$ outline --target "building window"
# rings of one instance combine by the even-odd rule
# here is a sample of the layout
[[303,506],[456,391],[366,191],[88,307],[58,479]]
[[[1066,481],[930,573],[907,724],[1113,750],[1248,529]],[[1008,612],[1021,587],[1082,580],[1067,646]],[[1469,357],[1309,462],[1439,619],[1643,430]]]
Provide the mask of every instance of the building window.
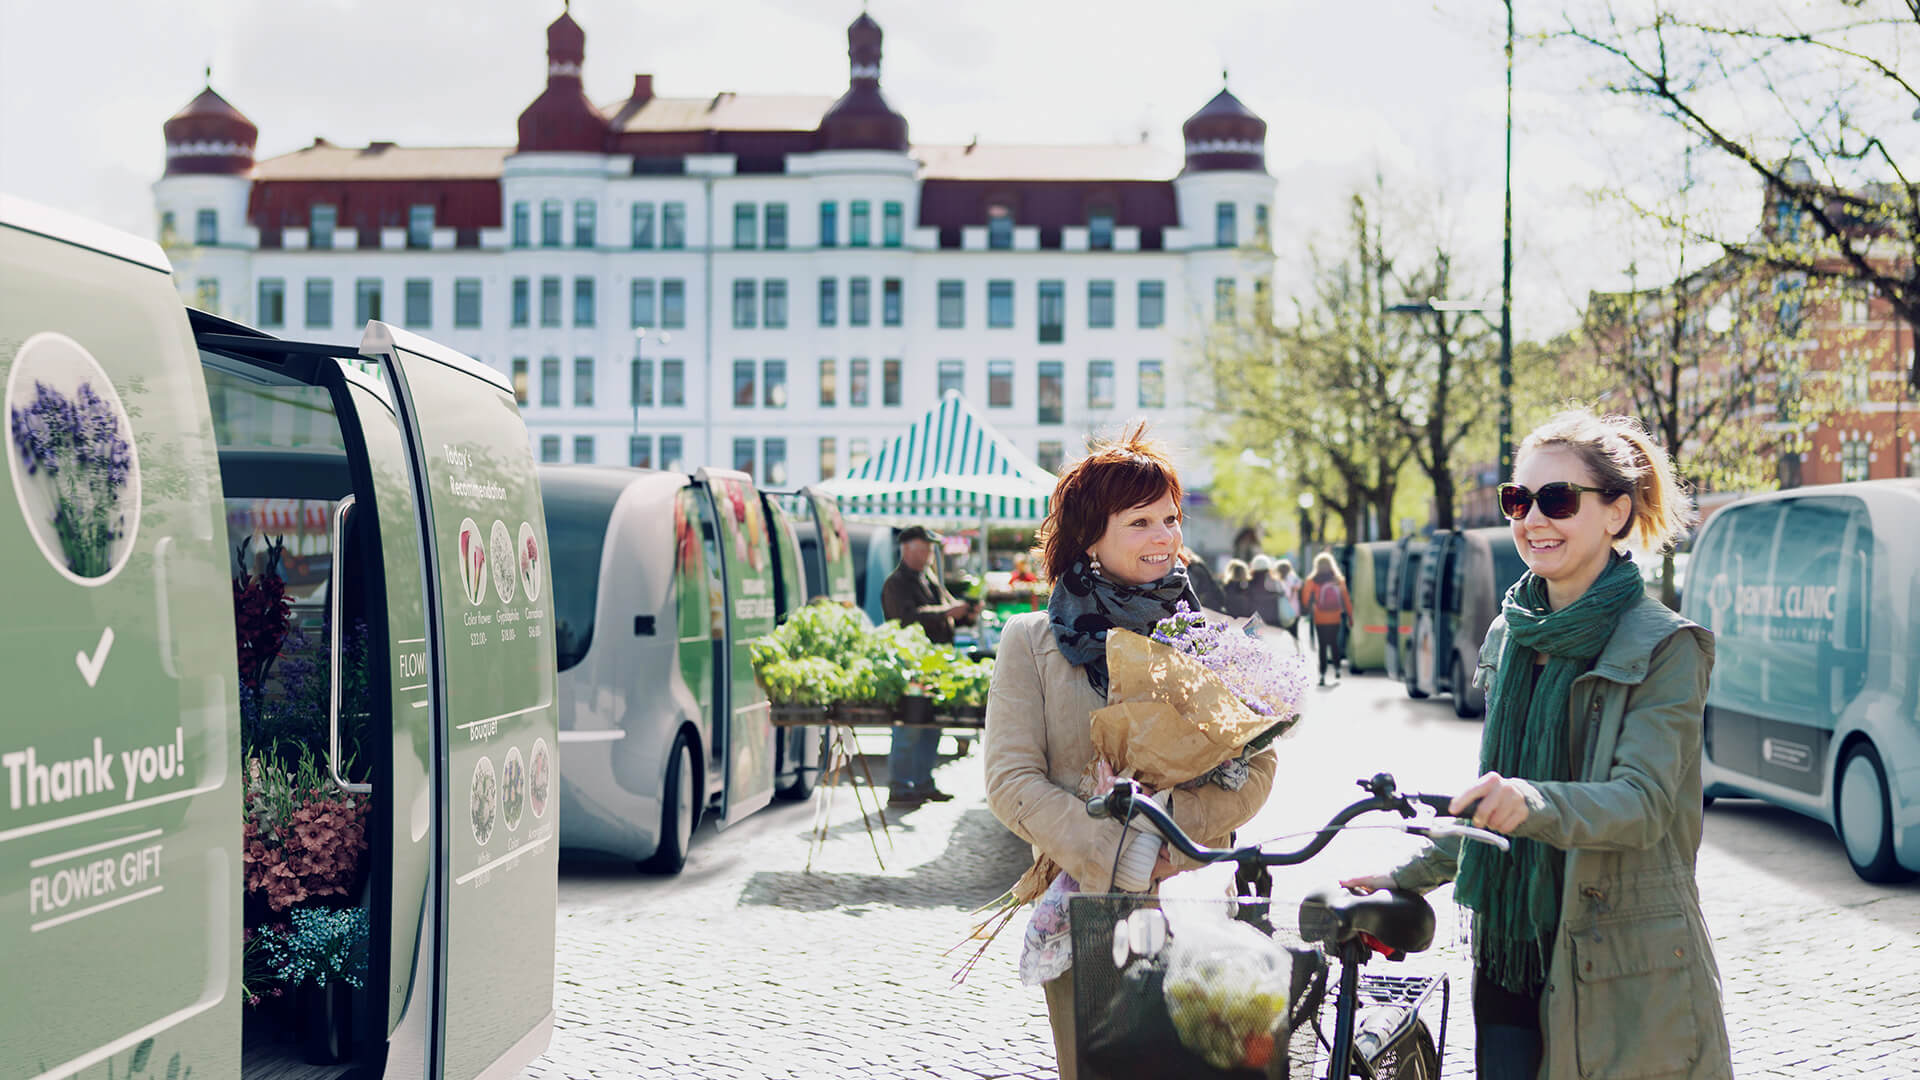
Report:
[[850,406],[865,407],[870,404],[870,364],[867,359],[855,358],[849,362],[849,392],[848,397]]
[[763,406],[767,408],[785,409],[788,401],[787,373],[785,360],[770,359],[763,362]]
[[819,361],[818,394],[818,402],[821,407],[834,407],[837,402],[837,364],[833,358],[824,358]]
[[736,203],[733,208],[734,214],[733,247],[737,249],[751,249],[757,247],[758,217],[757,205],[750,203]]
[[630,372],[630,406],[634,408],[652,407],[654,403],[654,361],[637,357],[631,361]]
[[1087,389],[1089,410],[1108,410],[1115,407],[1116,399],[1114,365],[1111,360],[1090,360],[1088,366],[1088,380]]
[[661,284],[661,327],[669,329],[683,329],[686,324],[685,286],[683,279],[666,279]]
[[830,248],[837,246],[837,203],[830,201],[822,201],[819,207],[819,247]]
[[901,203],[889,201],[883,205],[883,247],[896,248],[902,246],[904,229],[903,207]]
[[849,278],[849,295],[848,326],[863,327],[870,325],[870,278]]
[[901,279],[895,278],[885,278],[883,282],[883,326],[897,327],[902,325],[903,313],[902,293],[903,287]]
[[542,359],[541,378],[542,376],[540,403],[541,407],[556,407],[560,406],[561,390],[561,373],[559,357],[549,356]]
[[685,204],[681,202],[666,202],[662,207],[661,248],[666,249],[683,249],[686,245],[686,215]]
[[1157,280],[1142,280],[1138,286],[1138,326],[1142,329],[1158,328],[1164,325],[1165,307],[1165,291],[1164,282]]
[[407,241],[407,247],[413,249],[428,249],[432,247],[435,224],[435,206],[422,204],[416,204],[409,207]]
[[1012,328],[1014,324],[1014,283],[1009,280],[988,281],[988,328]]
[[577,407],[592,407],[595,402],[595,367],[593,357],[576,357],[574,365],[574,385],[573,404]]
[[370,322],[383,319],[383,284],[381,279],[373,278],[356,279],[355,297],[356,307],[355,325],[363,327]]
[[1010,250],[1013,246],[1014,221],[1010,208],[1003,205],[993,205],[988,212],[988,247],[992,250]]
[[736,329],[751,329],[756,326],[757,318],[756,285],[752,279],[736,279],[733,283],[732,326]]
[[1254,208],[1254,245],[1262,249],[1270,249],[1271,245],[1270,222],[1270,207],[1264,203],[1255,203]]
[[220,310],[220,284],[218,278],[207,277],[197,279],[195,287],[195,307],[201,310],[217,314]]
[[735,438],[733,442],[733,469],[751,477],[755,476],[755,460],[756,442],[751,438]]
[[1793,243],[1798,240],[1800,217],[1798,209],[1790,199],[1783,197],[1777,201],[1775,209],[1775,224],[1779,239],[1787,243]]
[[629,468],[653,468],[652,451],[653,447],[651,435],[629,435]]
[[1043,469],[1051,473],[1058,473],[1064,465],[1064,446],[1060,440],[1040,440],[1036,447],[1036,463]]
[[177,226],[175,211],[168,210],[161,213],[159,231],[160,243],[164,246],[170,246],[177,242],[176,230]]
[[210,209],[201,209],[196,212],[195,244],[203,246],[216,246],[219,242],[218,219],[217,211]]
[[285,280],[280,278],[261,278],[258,284],[257,316],[262,327],[284,327],[285,317]]
[[575,435],[573,442],[573,462],[579,464],[593,464],[595,460],[595,441],[592,435]]
[[783,279],[769,279],[763,282],[762,290],[763,296],[762,310],[764,326],[771,329],[784,329],[788,326],[787,303],[787,281]]
[[631,208],[631,246],[635,249],[652,249],[655,245],[655,211],[653,203],[635,202]]
[[405,305],[404,309],[405,325],[411,328],[430,328],[432,303],[431,279],[407,279],[404,288]]
[[531,293],[529,279],[522,277],[512,279],[510,320],[513,327],[527,327],[530,321]]
[[1850,285],[1842,287],[1840,294],[1840,318],[1843,323],[1855,324],[1869,322],[1869,291],[1866,285]]
[[870,214],[869,203],[863,199],[850,202],[850,247],[867,247],[870,243]]
[[1038,284],[1038,317],[1039,321],[1038,340],[1040,344],[1058,344],[1064,340],[1065,303],[1064,298],[1064,283],[1060,281],[1043,281]]
[[1863,407],[1871,404],[1871,363],[1866,353],[1860,349],[1844,350],[1839,357],[1839,374],[1845,401],[1854,407]]
[[788,481],[786,457],[786,439],[776,437],[763,440],[762,447],[762,459],[765,483],[776,486],[785,485]]
[[542,247],[556,248],[561,246],[563,205],[560,200],[550,199],[542,202]]
[[573,243],[574,248],[593,249],[597,244],[597,204],[590,200],[577,200],[574,205],[574,220]]
[[1909,448],[1907,463],[1907,473],[1908,477],[1920,478],[1920,444],[1915,444]]
[[559,463],[561,459],[561,438],[557,435],[542,435],[540,443],[540,459],[542,463]]
[[531,242],[531,220],[529,204],[523,200],[513,203],[511,219],[511,243],[514,248],[528,248]]
[[837,323],[837,279],[828,277],[819,279],[818,322],[821,327],[834,327]]
[[938,325],[942,328],[962,328],[964,324],[964,282],[957,280],[943,280],[938,283]]
[[317,204],[310,209],[308,247],[315,250],[331,250],[334,246],[334,234],[337,222],[337,207],[326,204]]
[[1272,325],[1273,315],[1271,294],[1269,283],[1265,278],[1257,277],[1254,281],[1254,315],[1257,322],[1262,325]]
[[541,309],[540,324],[544,327],[559,327],[562,323],[562,283],[559,277],[542,277],[541,282]]
[[833,478],[838,472],[837,438],[830,436],[819,438],[818,448],[819,458],[819,474],[822,479]]
[[787,208],[786,203],[768,203],[765,208],[765,247],[770,250],[785,249],[788,245]]
[[481,279],[469,278],[455,280],[455,294],[454,327],[459,328],[478,328],[481,324],[482,300]]
[[529,395],[529,363],[526,357],[513,357],[510,368],[512,386],[516,404],[523,406],[528,405]]
[[754,406],[756,394],[756,363],[749,359],[736,359],[733,364],[733,406],[737,408],[750,408]]
[[656,325],[655,294],[654,280],[637,278],[630,283],[630,328],[651,328]]
[[1112,328],[1114,324],[1114,282],[1110,280],[1095,280],[1088,283],[1088,324],[1090,328]]
[[869,458],[868,440],[864,438],[850,438],[848,446],[848,469],[850,473],[858,470],[866,464]]
[[896,358],[883,359],[882,368],[882,405],[888,407],[899,407],[902,402],[902,361]]
[[1841,441],[1841,482],[1855,482],[1868,480],[1870,472],[1870,443],[1864,438],[1854,438]]
[[1042,424],[1062,424],[1064,417],[1064,374],[1062,361],[1040,361],[1037,366],[1036,400],[1037,404],[1036,422]]
[[961,359],[944,359],[939,361],[938,370],[937,397],[944,398],[949,391],[964,394],[965,364]]
[[1216,248],[1231,248],[1237,246],[1237,206],[1231,202],[1221,202],[1216,204]]
[[576,277],[574,281],[574,325],[580,327],[591,327],[596,325],[597,317],[597,308],[595,292],[595,279],[590,277]]
[[[330,278],[308,278],[305,283],[305,310],[304,323],[307,328],[331,328],[333,323],[332,304],[332,282]],[[217,306],[217,286],[216,282],[216,298],[214,302]],[[204,310],[216,310],[210,307]]]
[[1114,243],[1114,233],[1115,219],[1112,209],[1096,209],[1089,216],[1088,236],[1089,248],[1093,250],[1112,250]]
[[1225,323],[1234,321],[1235,317],[1237,282],[1231,278],[1218,278],[1215,282],[1214,295],[1215,305],[1214,316],[1216,322]]
[[994,408],[1012,408],[1014,394],[1013,379],[1013,362],[1009,360],[989,360],[988,387],[988,406]]
[[1166,404],[1163,364],[1161,360],[1140,360],[1138,367],[1138,406],[1144,408],[1163,408]]
[[[685,365],[682,359],[666,359],[661,362],[660,380],[660,404],[665,407],[683,407],[685,403]],[[663,439],[662,450],[665,460],[665,443]]]
[[659,441],[660,467],[667,470],[680,471],[684,469],[683,441],[680,435],[662,435]]

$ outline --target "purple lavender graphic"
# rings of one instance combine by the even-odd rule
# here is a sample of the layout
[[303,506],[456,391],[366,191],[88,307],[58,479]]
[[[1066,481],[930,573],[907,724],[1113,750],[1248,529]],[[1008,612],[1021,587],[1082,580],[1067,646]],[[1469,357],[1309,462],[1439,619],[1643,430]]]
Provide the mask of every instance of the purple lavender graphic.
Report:
[[96,393],[89,381],[80,383],[74,400],[36,379],[34,400],[24,408],[11,408],[11,437],[29,476],[42,476],[52,495],[51,523],[70,571],[81,577],[100,577],[111,571],[113,543],[126,534],[126,516],[119,503],[132,467],[132,448],[115,407]]

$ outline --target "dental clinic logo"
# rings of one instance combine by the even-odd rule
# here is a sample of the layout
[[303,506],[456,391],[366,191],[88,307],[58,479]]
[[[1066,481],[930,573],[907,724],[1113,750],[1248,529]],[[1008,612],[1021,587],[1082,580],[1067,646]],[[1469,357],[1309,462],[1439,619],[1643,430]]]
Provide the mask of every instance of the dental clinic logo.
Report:
[[1707,603],[1712,612],[1712,627],[1717,628],[1724,627],[1726,614],[1733,605],[1735,596],[1728,574],[1723,571],[1714,576],[1708,590]]

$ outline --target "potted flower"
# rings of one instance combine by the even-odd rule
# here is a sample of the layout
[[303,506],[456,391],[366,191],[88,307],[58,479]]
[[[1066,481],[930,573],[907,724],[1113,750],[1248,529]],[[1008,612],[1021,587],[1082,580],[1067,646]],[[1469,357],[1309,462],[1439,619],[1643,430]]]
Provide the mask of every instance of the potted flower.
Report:
[[367,912],[360,908],[335,909],[310,907],[294,909],[284,929],[266,928],[256,931],[269,966],[281,984],[292,989],[300,1042],[308,1061],[314,1064],[336,1064],[350,1057],[352,1046],[353,991],[364,986],[367,978],[369,926]]

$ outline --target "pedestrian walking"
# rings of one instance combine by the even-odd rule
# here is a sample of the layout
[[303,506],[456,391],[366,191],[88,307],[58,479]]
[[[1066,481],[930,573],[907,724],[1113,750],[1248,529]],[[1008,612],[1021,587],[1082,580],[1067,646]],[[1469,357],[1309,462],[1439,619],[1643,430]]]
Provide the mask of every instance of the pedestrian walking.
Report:
[[1718,969],[1700,907],[1695,867],[1701,840],[1703,711],[1714,655],[1713,636],[1649,597],[1624,542],[1650,554],[1668,547],[1695,519],[1665,453],[1633,419],[1576,410],[1556,415],[1522,442],[1512,481],[1499,487],[1500,505],[1528,571],[1509,591],[1482,649],[1479,668],[1489,690],[1479,778],[1454,799],[1452,811],[1514,838],[1512,851],[1437,842],[1389,874],[1343,881],[1355,893],[1396,886],[1421,892],[1455,880],[1457,900],[1472,910],[1477,1074],[1481,1079],[1623,1076],[1718,1080],[1732,1075]]
[[1254,613],[1255,609],[1250,592],[1250,568],[1247,562],[1237,558],[1228,561],[1223,573],[1224,612],[1235,618],[1244,618]]
[[1301,588],[1302,603],[1310,615],[1318,652],[1320,685],[1324,686],[1330,669],[1337,683],[1340,678],[1344,624],[1353,617],[1351,597],[1346,584],[1331,553],[1324,551],[1316,554],[1313,573]]
[[1255,556],[1251,562],[1249,591],[1255,610],[1264,625],[1277,627],[1281,625],[1280,596],[1277,580],[1274,575],[1275,566],[1271,557],[1263,553]]
[[[1091,738],[1091,714],[1106,704],[1108,679],[1104,638],[1113,627],[1149,634],[1156,623],[1195,599],[1181,561],[1181,488],[1171,463],[1159,445],[1147,439],[1143,423],[1069,467],[1058,480],[1049,517],[1039,533],[1045,569],[1055,584],[1047,613],[1017,614],[1006,623],[993,674],[984,733],[984,766],[989,806],[1003,824],[1071,875],[1085,892],[1108,892],[1124,832],[1119,822],[1089,818],[1077,786],[1095,756]],[[1271,747],[1248,759],[1249,776],[1237,790],[1210,784],[1173,791],[1167,809],[1185,832],[1220,845],[1266,801],[1276,766]],[[1043,984],[1061,1078],[1073,1080],[1076,1070],[1073,972],[1070,968]],[[1197,865],[1164,849],[1152,873],[1154,882]]]
[[1182,548],[1177,556],[1188,573],[1190,586],[1203,608],[1217,612],[1225,612],[1225,597],[1223,589],[1202,557],[1190,548]]
[[1281,596],[1279,609],[1282,625],[1298,646],[1297,631],[1301,616],[1300,593],[1303,583],[1289,559],[1283,558],[1276,563],[1275,574]]
[[[930,570],[935,535],[923,526],[912,525],[899,532],[899,563],[883,584],[881,602],[886,620],[922,627],[931,642],[950,645],[953,641],[955,618],[971,611],[971,605],[952,596]],[[912,728],[897,725],[892,731],[889,759],[889,805],[911,808],[928,801],[945,802],[953,797],[933,786],[932,771],[937,762],[940,729],[936,727]]]

